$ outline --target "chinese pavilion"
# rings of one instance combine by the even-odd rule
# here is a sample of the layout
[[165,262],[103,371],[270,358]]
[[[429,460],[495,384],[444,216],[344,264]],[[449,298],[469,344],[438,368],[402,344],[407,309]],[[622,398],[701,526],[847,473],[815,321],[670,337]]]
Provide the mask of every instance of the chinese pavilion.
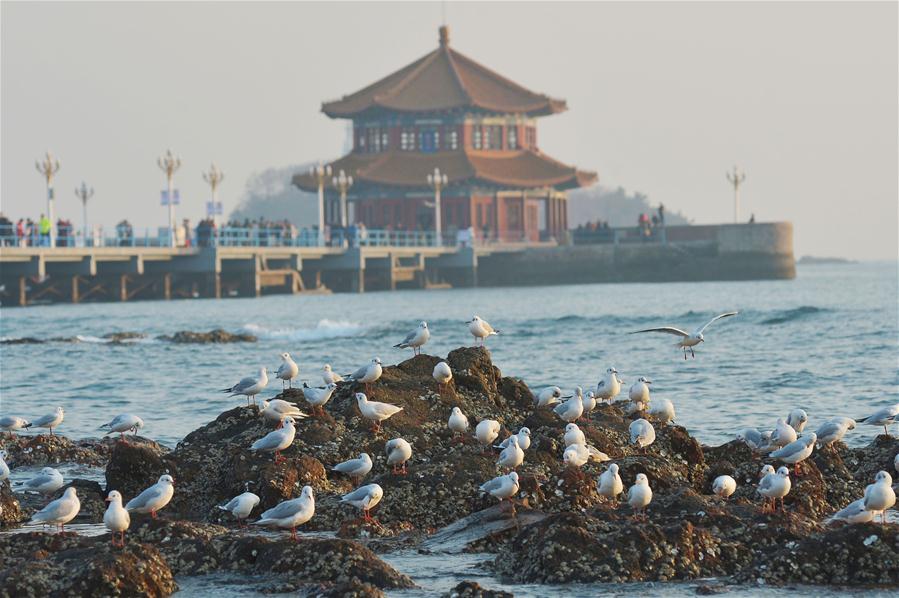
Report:
[[[554,160],[538,149],[536,118],[566,110],[566,102],[530,91],[450,48],[448,27],[439,28],[439,47],[423,57],[351,95],[323,104],[322,111],[330,117],[353,120],[353,150],[331,164],[334,174],[342,170],[355,178],[348,197],[350,222],[361,222],[370,228],[401,230],[434,230],[434,192],[426,177],[437,168],[448,178],[442,190],[442,228],[445,233],[472,226],[478,238],[506,241],[534,241],[557,237],[567,229],[567,189],[591,185],[597,181],[596,173],[578,170]],[[325,222],[337,226],[341,220],[335,191],[329,188]],[[311,175],[302,172],[292,179],[296,187],[316,192],[318,184]]]

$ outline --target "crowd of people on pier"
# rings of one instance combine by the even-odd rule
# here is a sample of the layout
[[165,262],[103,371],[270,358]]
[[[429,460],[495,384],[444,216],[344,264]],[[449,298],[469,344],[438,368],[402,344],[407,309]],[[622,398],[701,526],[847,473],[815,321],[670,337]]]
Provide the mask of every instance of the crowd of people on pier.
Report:
[[[50,219],[42,212],[38,219],[26,218],[20,218],[15,222],[0,212],[0,245],[25,247],[30,246],[50,246],[51,234],[53,225]],[[59,218],[56,224],[56,246],[74,246],[75,242],[73,225],[70,220]]]

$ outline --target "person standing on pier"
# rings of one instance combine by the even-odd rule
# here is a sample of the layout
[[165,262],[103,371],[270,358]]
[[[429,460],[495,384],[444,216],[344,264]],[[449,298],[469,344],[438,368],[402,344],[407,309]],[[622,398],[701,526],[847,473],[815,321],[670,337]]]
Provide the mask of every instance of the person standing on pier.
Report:
[[42,213],[40,216],[39,222],[40,246],[49,246],[50,242],[50,235],[52,224],[48,218]]

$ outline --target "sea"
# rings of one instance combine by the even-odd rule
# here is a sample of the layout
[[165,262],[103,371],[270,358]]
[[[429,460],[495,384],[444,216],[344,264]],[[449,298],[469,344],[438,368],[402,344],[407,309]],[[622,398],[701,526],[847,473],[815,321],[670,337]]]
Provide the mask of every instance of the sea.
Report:
[[[771,428],[794,407],[807,411],[811,430],[837,414],[857,418],[899,401],[899,265],[897,261],[798,265],[795,280],[673,283],[641,283],[403,291],[324,295],[276,295],[260,297],[0,308],[0,339],[9,340],[27,337],[48,341],[32,344],[0,344],[0,412],[33,419],[62,405],[67,415],[58,432],[72,438],[97,437],[99,426],[123,412],[138,414],[147,423],[141,434],[173,447],[185,435],[245,400],[241,397],[229,398],[219,391],[263,367],[277,369],[280,353],[288,351],[300,365],[299,383],[320,384],[323,363],[342,373],[353,371],[376,356],[389,365],[411,357],[411,351],[392,348],[421,321],[427,321],[433,335],[424,352],[441,356],[458,347],[474,344],[465,322],[477,314],[501,332],[486,343],[503,374],[520,378],[531,387],[594,388],[607,368],[614,366],[628,385],[642,375],[652,379],[652,394],[674,402],[677,421],[707,446],[727,442],[743,427]],[[417,580],[424,594],[447,591],[463,578],[522,595],[546,595],[547,587],[504,584],[491,578],[480,555],[431,558],[415,553],[398,553],[384,557]],[[686,361],[673,336],[658,333],[630,334],[646,327],[673,326],[692,331],[720,312],[739,310],[738,316],[717,321],[705,331],[705,340]],[[257,336],[258,343],[180,345],[157,337],[183,330],[206,331],[218,328]],[[214,576],[181,580],[184,591],[193,595],[233,591],[247,596],[245,585]],[[571,596],[633,593],[635,587],[591,585],[553,588],[552,594]],[[642,592],[693,595],[697,584],[638,585]],[[882,428],[860,426],[845,437],[849,445],[868,444]],[[137,332],[146,337],[116,344],[103,337],[114,332]],[[280,389],[280,381],[273,381],[260,397],[273,397]]]

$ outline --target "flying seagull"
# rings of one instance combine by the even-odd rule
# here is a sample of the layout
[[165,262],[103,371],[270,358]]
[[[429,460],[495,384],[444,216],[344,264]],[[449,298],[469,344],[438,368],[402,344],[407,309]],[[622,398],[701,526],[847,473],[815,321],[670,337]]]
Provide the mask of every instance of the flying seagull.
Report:
[[723,313],[713,318],[705,324],[691,333],[685,331],[678,328],[669,326],[645,329],[632,332],[631,334],[650,332],[661,332],[682,337],[676,346],[684,349],[684,359],[687,360],[687,350],[689,347],[691,355],[695,358],[695,354],[693,347],[704,341],[703,333],[706,328],[719,319],[736,315],[740,312],[735,311]]

